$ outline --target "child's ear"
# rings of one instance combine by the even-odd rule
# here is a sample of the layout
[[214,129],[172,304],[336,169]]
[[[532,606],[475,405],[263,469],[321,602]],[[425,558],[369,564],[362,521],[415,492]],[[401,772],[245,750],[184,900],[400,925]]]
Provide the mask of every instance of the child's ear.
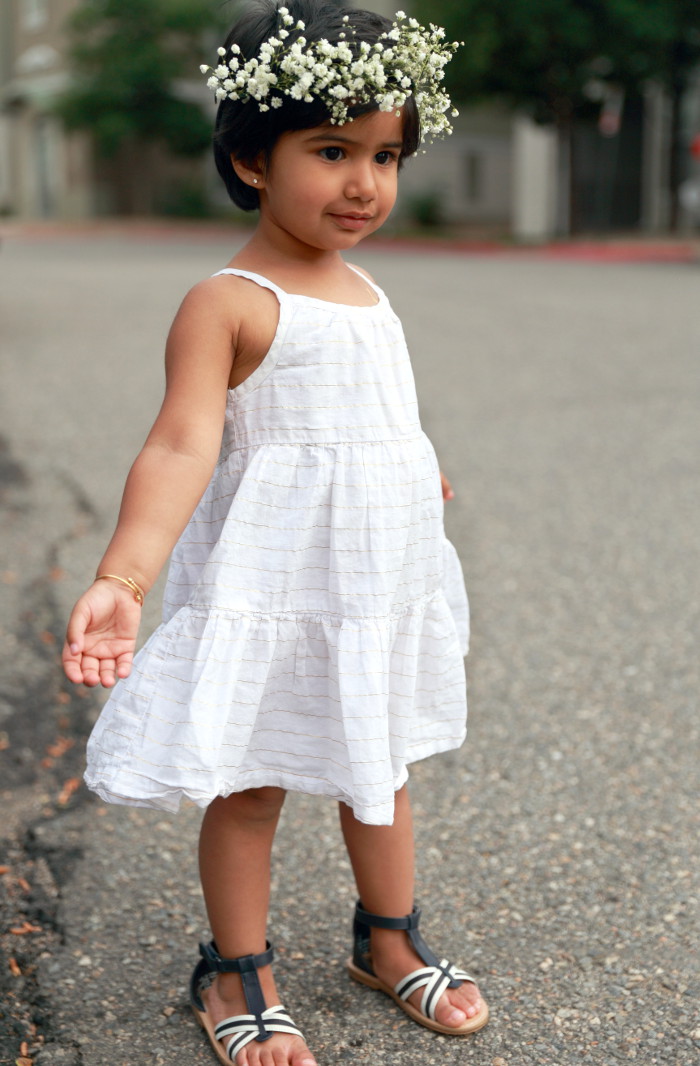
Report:
[[258,191],[264,188],[264,169],[262,157],[252,161],[244,161],[231,154],[230,158],[233,169],[239,178],[246,184]]

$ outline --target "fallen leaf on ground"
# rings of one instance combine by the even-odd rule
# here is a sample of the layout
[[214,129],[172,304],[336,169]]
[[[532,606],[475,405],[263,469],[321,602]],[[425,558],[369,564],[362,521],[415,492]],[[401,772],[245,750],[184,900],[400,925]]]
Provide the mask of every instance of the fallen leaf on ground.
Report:
[[58,801],[59,805],[65,805],[80,786],[81,782],[81,778],[69,778],[64,784],[58,796]]
[[46,750],[48,755],[54,758],[58,758],[65,754],[75,743],[74,739],[63,736],[59,736],[53,744],[48,745]]
[[9,968],[12,974],[16,977],[21,976],[22,972],[16,960],[12,957],[10,957],[8,962]]
[[10,928],[10,933],[16,935],[25,935],[29,933],[37,932],[41,932],[41,926],[34,925],[27,921],[24,921],[21,926],[13,927]]

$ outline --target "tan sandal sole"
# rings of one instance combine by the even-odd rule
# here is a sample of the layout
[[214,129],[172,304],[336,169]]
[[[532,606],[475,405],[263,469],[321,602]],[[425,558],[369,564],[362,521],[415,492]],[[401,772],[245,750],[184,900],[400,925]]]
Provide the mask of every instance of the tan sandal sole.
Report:
[[192,1003],[192,1010],[200,1025],[208,1037],[212,1049],[221,1063],[225,1066],[233,1066],[233,1062],[224,1050],[223,1046],[216,1038],[215,1033],[215,1029],[206,1011],[202,1012]]
[[375,990],[380,990],[393,999],[396,1004],[416,1022],[429,1029],[443,1034],[456,1036],[467,1035],[477,1031],[485,1026],[489,1019],[489,1009],[485,1002],[482,1010],[459,1027],[450,1027],[429,1018],[411,1004],[404,1000],[395,993],[393,989],[378,978],[358,968],[350,958],[347,964],[349,974],[357,981]]

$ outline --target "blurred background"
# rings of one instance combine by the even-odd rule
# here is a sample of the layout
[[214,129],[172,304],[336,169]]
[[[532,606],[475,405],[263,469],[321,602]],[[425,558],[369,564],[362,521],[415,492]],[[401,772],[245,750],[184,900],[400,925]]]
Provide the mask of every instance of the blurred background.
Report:
[[[448,38],[465,42],[450,67],[448,86],[460,110],[454,135],[406,167],[394,226],[403,231],[448,228],[466,236],[536,242],[575,235],[696,233],[700,225],[700,4],[695,0],[419,0],[404,5],[411,15],[446,26]],[[115,216],[236,217],[211,163],[209,148],[214,102],[199,72],[199,63],[212,59],[237,6],[208,0],[4,0],[0,9],[0,215],[10,218],[76,220]],[[399,0],[371,0],[368,6],[392,16]]]

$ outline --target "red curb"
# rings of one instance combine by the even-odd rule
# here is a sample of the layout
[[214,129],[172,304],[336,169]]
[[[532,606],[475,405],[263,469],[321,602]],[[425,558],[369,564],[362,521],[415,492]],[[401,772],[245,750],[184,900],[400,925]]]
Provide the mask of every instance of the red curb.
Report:
[[[384,251],[410,251],[423,254],[442,254],[464,256],[503,257],[605,263],[691,263],[700,261],[700,239],[672,239],[576,240],[552,242],[540,245],[520,245],[480,240],[451,240],[447,238],[380,235],[368,239],[367,247]],[[38,242],[68,238],[89,239],[112,237],[129,240],[170,241],[179,240],[228,242],[245,236],[251,230],[234,222],[220,221],[191,222],[154,219],[97,219],[74,222],[61,222],[50,220],[0,221],[0,239]]]

